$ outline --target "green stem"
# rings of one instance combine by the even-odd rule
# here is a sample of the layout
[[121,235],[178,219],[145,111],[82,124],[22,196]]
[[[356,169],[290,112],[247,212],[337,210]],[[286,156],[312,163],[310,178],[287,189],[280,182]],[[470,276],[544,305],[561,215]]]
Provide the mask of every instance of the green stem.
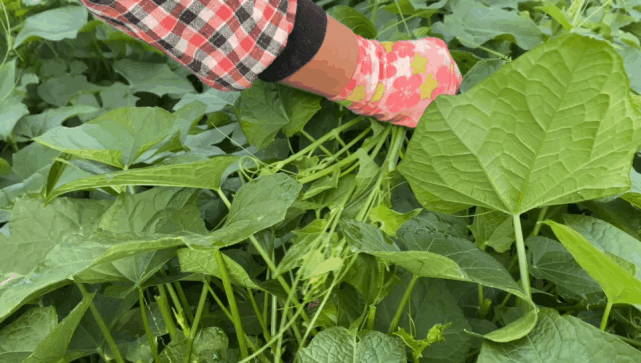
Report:
[[[313,143],[317,141],[315,138],[305,131],[304,130],[300,130],[301,134],[306,137],[309,141]],[[333,155],[333,153],[331,152],[321,144],[320,146],[319,144],[319,149],[320,149],[328,155],[328,157],[334,156]],[[337,139],[339,139],[338,136]]]
[[210,277],[206,276],[203,282],[204,284],[202,288],[196,315],[191,328],[190,327],[189,335],[185,344],[186,351],[185,358],[185,363],[189,363],[194,340],[196,335],[198,331],[198,328],[206,300]]
[[520,219],[520,215],[513,215],[513,223],[515,232],[517,249],[521,279],[523,289],[530,301],[532,297],[530,283],[528,266],[525,248],[525,244],[523,238]]
[[333,138],[338,137],[341,132],[357,124],[362,121],[364,117],[357,117],[352,120],[334,129],[323,136],[302,150],[286,159],[275,164],[275,168],[274,172],[276,172],[289,163],[298,159],[309,152],[314,150],[319,147],[325,142]]
[[[254,247],[265,261],[268,266],[274,273],[278,270],[272,260],[267,253],[253,235],[248,238]],[[304,308],[296,298],[294,301],[296,308],[300,311],[302,316],[306,323],[310,324],[310,317],[305,313]],[[280,274],[275,277],[288,295],[292,293],[292,290],[288,284]],[[313,334],[316,335],[317,331],[313,329]]]
[[[100,329],[104,336],[111,350],[114,355],[115,359],[118,363],[126,363],[120,352],[110,332],[95,305],[92,300],[92,302],[89,307],[93,316],[98,324]],[[84,286],[81,282],[76,279],[74,282],[78,287],[84,297],[87,297],[89,294]]]
[[[174,294],[178,293],[177,294],[183,307],[184,307],[183,311],[185,314],[190,324],[193,323],[194,319],[193,313],[190,306],[185,294],[179,282],[174,280],[173,285],[175,286],[176,290]],[[174,268],[169,263],[168,267],[169,265],[170,270]],[[171,293],[173,289],[169,289],[170,293]]]
[[[227,310],[220,299],[211,288],[208,283],[207,285],[208,291],[212,296],[227,318],[231,321],[233,321],[232,315],[229,310]],[[255,352],[259,350],[257,346],[253,343],[247,334],[245,332],[245,337],[246,341],[251,349]],[[270,363],[268,359],[262,354],[260,354],[259,357],[264,363]],[[268,295],[270,294],[266,294],[266,296]]]
[[177,339],[177,332],[175,323],[171,314],[166,291],[163,285],[157,285],[160,292],[160,296],[155,296],[156,301],[159,306],[162,316],[168,328],[171,340]]
[[370,20],[372,24],[375,24],[376,19],[379,6],[379,2],[378,0],[374,0],[374,7],[371,15]]
[[487,309],[484,308],[484,296],[483,285],[479,284],[478,285],[478,289],[479,309],[479,317],[484,320],[486,313],[487,315]]
[[316,169],[316,168],[324,170],[327,166],[327,164],[332,163],[336,159],[342,154],[347,152],[349,157],[351,155],[348,150],[352,147],[359,141],[372,131],[371,128],[368,128],[360,134],[354,138],[346,145],[340,150],[332,156],[327,158],[323,159],[322,164],[317,165],[305,171]]
[[538,216],[537,221],[533,230],[528,237],[528,238],[532,237],[537,236],[540,231],[542,224],[543,223],[541,223],[545,216],[547,212],[548,208],[548,206],[544,206],[540,211]]
[[613,305],[611,301],[609,300],[608,300],[600,326],[600,330],[605,331],[606,329],[607,323],[612,306]]
[[[298,180],[299,183],[304,184],[318,179],[326,175],[333,173],[335,168],[341,168],[350,164],[358,159],[358,154],[352,154],[334,165],[330,167],[311,175]],[[389,131],[388,129],[387,133],[384,132],[376,136],[372,143],[368,145],[364,145],[361,149],[368,153],[374,146],[374,142],[381,140],[381,138],[387,137]]]
[[397,329],[403,314],[405,307],[410,299],[411,295],[416,284],[419,279],[419,276],[413,276],[407,288],[397,309],[391,322],[390,327],[388,331],[388,335],[394,333]]
[[267,340],[271,339],[271,335],[270,335],[263,315],[262,315],[260,310],[257,304],[252,291],[250,288],[247,288],[249,297],[253,308],[254,308],[257,318],[258,319],[264,334],[266,340]]
[[142,289],[138,286],[139,301],[143,323],[148,340],[154,359],[155,363],[160,363],[161,361],[160,357],[158,353],[158,349],[151,331],[145,307],[143,293]]
[[373,304],[372,303],[369,307],[368,321],[367,328],[369,330],[374,330],[375,325],[375,321],[377,309],[377,306]]
[[214,254],[218,264],[224,288],[228,301],[232,315],[232,320],[235,327],[237,337],[242,358],[246,358],[248,355],[247,344],[246,346],[245,335],[233,290],[225,263],[222,254],[219,249],[214,249]]

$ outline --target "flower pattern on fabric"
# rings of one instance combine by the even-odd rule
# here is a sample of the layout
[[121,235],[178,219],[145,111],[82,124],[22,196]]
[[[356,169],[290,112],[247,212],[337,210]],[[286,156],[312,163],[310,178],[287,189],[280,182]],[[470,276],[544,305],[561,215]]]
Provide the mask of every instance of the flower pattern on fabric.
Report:
[[440,39],[427,37],[419,40],[387,42],[365,39],[357,34],[359,49],[359,59],[354,75],[343,91],[338,95],[328,99],[343,105],[357,114],[374,117],[381,121],[391,122],[395,124],[415,128],[427,107],[441,94],[452,95],[456,94],[462,82],[462,76],[444,41]]

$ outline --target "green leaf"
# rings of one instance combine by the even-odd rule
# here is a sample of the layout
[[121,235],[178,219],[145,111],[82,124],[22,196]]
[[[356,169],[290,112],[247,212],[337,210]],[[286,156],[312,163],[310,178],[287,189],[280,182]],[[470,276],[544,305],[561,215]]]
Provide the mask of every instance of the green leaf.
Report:
[[100,110],[94,107],[81,105],[66,107],[50,108],[36,115],[28,115],[20,119],[13,129],[13,133],[17,142],[26,142],[44,134],[50,130],[61,126],[64,121],[74,116],[94,112]]
[[482,59],[474,64],[465,75],[462,83],[460,87],[460,93],[466,93],[476,85],[482,81],[495,73],[504,66],[507,62],[502,59]]
[[[240,357],[228,348],[229,343],[229,339],[223,330],[218,327],[207,327],[198,331],[192,345],[191,358],[197,362],[213,362],[212,357],[217,357],[216,362],[225,363],[230,363],[239,361]],[[160,357],[162,363],[166,363],[183,362],[186,354],[185,347],[187,343],[187,339],[181,330],[179,336],[176,340],[172,340],[162,352]]]
[[541,206],[575,202],[618,194],[630,189],[629,176],[632,158],[641,143],[639,131],[641,114],[631,106],[629,82],[621,59],[607,42],[570,34],[546,43],[524,54],[464,94],[439,97],[423,116],[409,144],[406,156],[398,168],[415,192],[417,198],[426,209],[449,213],[480,205],[512,215],[517,215]]
[[39,37],[50,40],[56,41],[64,39],[75,39],[80,29],[86,24],[88,11],[86,7],[82,6],[67,6],[41,12],[25,18],[24,25],[16,37],[12,47],[16,48],[26,41],[33,37]]
[[393,333],[395,335],[400,337],[403,341],[413,352],[416,357],[423,357],[422,352],[428,347],[435,343],[441,342],[445,339],[443,335],[444,329],[449,327],[451,324],[449,323],[445,325],[436,324],[430,329],[426,337],[422,339],[416,340],[413,336],[406,332],[404,328],[399,328],[398,331]]
[[284,85],[257,80],[249,89],[242,91],[241,102],[240,122],[243,130],[250,144],[264,150],[273,140],[277,134],[283,127],[288,136],[300,131],[316,112],[321,109],[320,102],[322,97]]
[[3,189],[0,190],[0,204],[3,208],[10,209],[15,200],[26,193],[37,193],[41,191],[47,180],[47,175],[55,158],[60,155],[59,151],[48,148],[37,143],[33,142],[13,155],[13,167],[10,174],[5,176],[2,184]]
[[[438,363],[464,362],[469,352],[473,338],[468,332],[472,329],[464,314],[461,305],[446,286],[446,281],[438,279],[420,278],[417,282],[411,295],[410,299],[399,324],[399,328],[412,331],[415,337],[419,339],[429,337],[431,328],[440,325],[449,325],[443,332],[444,341],[433,344],[422,351],[423,362]],[[387,332],[391,322],[411,279],[411,274],[405,271],[400,275],[403,283],[395,287],[377,308],[376,323],[376,330]]]
[[633,265],[633,269],[637,272],[633,272],[637,278],[641,280],[641,242],[618,228],[605,221],[590,216],[563,214],[565,225],[580,233],[593,246],[611,257],[615,256]]
[[621,303],[636,304],[641,304],[641,281],[627,271],[605,253],[595,247],[583,237],[580,233],[569,227],[549,220],[543,222],[551,227],[557,237],[561,242],[588,274],[600,284],[607,297],[609,302],[613,304]]
[[536,9],[543,10],[550,16],[560,24],[567,30],[573,29],[573,27],[565,12],[559,9],[555,4],[548,1],[545,1],[543,6],[538,6],[534,8]]
[[121,74],[128,82],[131,87],[131,92],[149,92],[161,97],[167,94],[177,94],[182,96],[184,94],[195,94],[196,91],[190,81],[183,77],[178,76],[176,73],[172,72],[167,63],[152,63],[140,62],[130,59],[121,59],[113,64],[114,70]]
[[[528,259],[530,263],[530,273],[538,279],[544,279],[548,281],[553,282],[556,286],[567,290],[582,298],[587,299],[587,295],[593,293],[602,291],[600,285],[575,261],[570,252],[560,243],[546,237],[536,236],[527,239],[526,244],[528,247]],[[559,293],[561,296],[566,294]]]
[[452,8],[452,13],[445,16],[443,22],[434,23],[432,27],[433,31],[441,34],[445,37],[445,41],[449,43],[451,39],[455,37],[466,47],[475,48],[494,38],[505,35],[507,39],[514,42],[524,50],[529,50],[544,42],[544,35],[535,23],[528,17],[519,17],[516,12],[503,10],[497,7],[489,7],[479,2],[472,2],[460,0],[452,0],[447,3]]
[[574,316],[568,315],[560,316],[556,310],[545,308],[540,311],[539,322],[536,327],[526,338],[518,341],[502,344],[484,341],[477,363],[511,363],[534,362],[540,363],[557,362],[623,363],[641,361],[641,353],[636,349],[625,343],[615,335],[604,332]]
[[47,307],[38,307],[30,309],[9,324],[0,331],[0,360],[6,363],[21,362],[30,355],[45,338],[52,332],[58,324],[58,314],[53,306]]
[[350,249],[354,252],[366,252],[377,251],[400,252],[399,247],[385,234],[383,234],[381,230],[369,224],[355,220],[341,220],[339,223],[342,231],[350,245]]
[[46,208],[41,198],[32,195],[17,199],[12,211],[11,220],[11,237],[0,235],[0,249],[5,252],[0,255],[0,272],[5,273],[13,272],[24,275],[29,273],[33,269],[44,259],[48,252],[56,246],[64,235],[93,227],[101,215],[112,202],[104,200],[71,199],[61,198],[54,201]]
[[180,110],[181,108],[194,101],[199,101],[207,106],[206,113],[211,114],[224,109],[228,105],[233,106],[242,93],[238,91],[231,91],[227,92],[218,90],[213,88],[210,88],[202,93],[191,93],[185,94],[173,108],[174,111]]
[[405,346],[399,337],[391,337],[377,331],[364,330],[355,335],[344,327],[333,327],[319,332],[307,347],[299,350],[295,362],[300,363],[333,363],[356,362],[381,363],[407,363]]
[[126,169],[136,162],[141,162],[140,157],[148,150],[160,143],[166,143],[171,140],[178,131],[173,127],[179,117],[157,107],[133,107],[111,111],[76,128],[55,128],[36,138],[34,140],[48,147],[80,157],[102,162],[122,169]]
[[[222,279],[218,263],[211,250],[193,250],[183,248],[178,251],[178,255],[181,271],[207,274]],[[231,283],[239,286],[259,290],[263,289],[254,283],[242,266],[226,255],[222,253],[226,268],[228,272]]]
[[[375,256],[402,267],[416,276],[456,280],[472,282],[506,291],[522,299],[529,304],[530,308],[522,318],[507,326],[483,336],[484,338],[499,342],[511,341],[523,337],[529,333],[536,323],[537,309],[533,302],[525,295],[506,269],[493,257],[477,248],[472,242],[454,237],[447,237],[431,231],[429,224],[424,222],[422,216],[418,216],[403,225],[398,232],[398,238],[407,247],[408,251],[395,251],[367,235],[363,235],[358,244],[350,244],[359,251]],[[348,238],[348,243],[354,239]]]
[[475,216],[473,224],[469,228],[474,236],[476,245],[484,251],[487,245],[493,248],[498,252],[502,253],[508,251],[515,239],[515,235],[512,218],[504,213],[497,211],[493,211],[479,206],[475,211]]
[[350,29],[356,34],[367,39],[375,39],[378,33],[374,24],[360,12],[351,7],[342,5],[331,6],[328,12],[328,14]]
[[215,190],[219,189],[225,172],[230,166],[238,161],[239,157],[235,156],[218,156],[207,160],[186,163],[126,170],[118,172],[87,177],[64,184],[53,190],[47,195],[47,202],[64,193],[91,188],[114,186],[137,185],[175,186],[182,187],[211,189]]
[[402,214],[391,209],[381,202],[377,207],[370,210],[369,218],[374,222],[381,224],[381,229],[388,235],[392,237],[396,237],[396,232],[404,223],[420,214],[423,209],[418,208],[410,212]]
[[298,182],[284,174],[279,174],[260,177],[246,184],[240,189],[233,201],[225,223],[221,228],[205,236],[192,237],[187,240],[187,245],[192,246],[196,245],[204,247],[226,247],[240,242],[253,234],[282,222],[285,218],[288,209],[296,199],[302,188]]
[[38,344],[38,346],[27,359],[21,363],[33,363],[56,362],[65,357],[66,352],[73,335],[81,320],[90,306],[96,293],[90,293],[65,317],[43,341]]

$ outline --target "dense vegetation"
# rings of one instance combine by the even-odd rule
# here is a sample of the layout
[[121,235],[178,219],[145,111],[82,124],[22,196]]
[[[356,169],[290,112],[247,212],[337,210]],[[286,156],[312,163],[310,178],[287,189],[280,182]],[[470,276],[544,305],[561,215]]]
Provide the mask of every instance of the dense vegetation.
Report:
[[76,0],[3,0],[0,78],[0,348],[0,362],[164,362],[441,362],[445,363],[570,362],[641,362],[641,175],[633,168],[641,142],[641,1],[401,0],[324,0],[317,3],[362,37],[384,41],[438,37],[446,41],[465,78],[459,95],[440,96],[428,108],[415,131],[354,114],[340,105],[298,89],[258,81],[246,91],[225,93],[204,86],[194,75],[162,52],[95,19]]

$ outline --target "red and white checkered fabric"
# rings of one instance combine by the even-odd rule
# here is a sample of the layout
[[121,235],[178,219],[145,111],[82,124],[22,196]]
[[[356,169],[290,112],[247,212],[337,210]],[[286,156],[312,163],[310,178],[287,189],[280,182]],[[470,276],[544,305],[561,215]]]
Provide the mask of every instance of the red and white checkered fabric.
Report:
[[131,36],[142,40],[164,52],[193,72],[204,83],[215,89],[223,91],[241,91],[250,87],[260,73],[268,67],[286,46],[288,37],[293,29],[298,0],[200,0],[80,0],[96,17]]

